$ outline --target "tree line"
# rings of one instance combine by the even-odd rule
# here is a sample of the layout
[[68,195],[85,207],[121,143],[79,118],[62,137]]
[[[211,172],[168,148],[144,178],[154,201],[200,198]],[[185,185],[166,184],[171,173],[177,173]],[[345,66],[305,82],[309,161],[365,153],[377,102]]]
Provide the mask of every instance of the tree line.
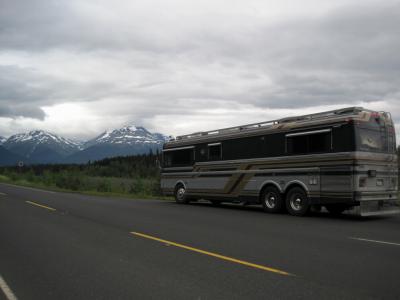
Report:
[[151,152],[148,154],[108,158],[98,161],[90,161],[86,164],[51,164],[5,167],[0,167],[0,176],[3,181],[17,182],[30,185],[56,188],[77,191],[89,191],[103,193],[130,194],[147,197],[156,196],[160,196],[159,171],[159,165],[160,157],[159,153],[154,154]]

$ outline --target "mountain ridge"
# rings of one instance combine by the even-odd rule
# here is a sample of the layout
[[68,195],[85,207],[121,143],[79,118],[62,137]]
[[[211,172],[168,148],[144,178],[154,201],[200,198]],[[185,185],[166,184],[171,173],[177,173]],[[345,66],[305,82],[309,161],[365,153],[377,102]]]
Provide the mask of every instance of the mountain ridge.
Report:
[[87,148],[95,144],[130,144],[143,143],[158,144],[167,140],[167,137],[159,133],[152,133],[148,131],[148,130],[141,126],[128,125],[118,129],[110,130],[105,131],[98,136],[84,143],[84,148]]
[[109,130],[105,131],[96,137],[84,143],[82,151],[76,152],[66,159],[68,163],[86,163],[90,161],[103,159],[107,157],[122,156],[142,154],[161,150],[163,143],[169,139],[165,135],[158,133],[152,133],[143,127],[141,126],[128,125],[117,129]]
[[18,155],[24,158],[31,163],[61,163],[64,158],[79,150],[79,145],[71,140],[59,136],[43,130],[32,130],[28,132],[16,134],[9,137],[2,145],[5,148],[9,151]]
[[[155,152],[161,149],[164,142],[168,140],[167,136],[160,133],[152,133],[142,126],[128,125],[117,129],[107,130],[94,138],[87,141],[79,141],[68,139],[47,131],[41,130],[34,130],[24,133],[14,134],[7,139],[1,144],[7,151],[16,155],[27,163],[38,164],[61,163],[84,163],[109,157],[125,155],[132,155],[148,153],[151,151]],[[6,164],[7,162],[0,162],[0,166]]]

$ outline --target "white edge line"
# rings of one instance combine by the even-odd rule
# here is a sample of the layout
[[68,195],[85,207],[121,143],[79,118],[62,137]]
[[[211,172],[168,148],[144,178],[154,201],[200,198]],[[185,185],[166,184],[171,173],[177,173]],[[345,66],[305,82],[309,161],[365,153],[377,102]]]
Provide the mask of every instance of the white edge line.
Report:
[[0,192],[1,197],[2,196],[6,196],[8,194]]
[[3,292],[8,300],[16,300],[18,299],[12,291],[10,287],[7,284],[1,275],[0,276],[0,288]]
[[385,241],[373,240],[361,238],[353,237],[349,237],[350,239],[362,241],[369,242],[377,243],[381,244],[385,244],[397,246],[400,246],[400,243],[387,242]]

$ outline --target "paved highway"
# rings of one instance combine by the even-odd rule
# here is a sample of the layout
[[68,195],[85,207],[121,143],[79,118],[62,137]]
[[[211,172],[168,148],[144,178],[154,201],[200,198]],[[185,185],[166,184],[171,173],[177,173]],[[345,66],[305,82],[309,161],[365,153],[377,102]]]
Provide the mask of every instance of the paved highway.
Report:
[[211,299],[400,299],[400,216],[361,219],[350,216],[334,217],[321,213],[302,218],[285,215],[272,215],[263,213],[260,208],[229,205],[214,207],[206,203],[180,205],[167,201],[118,199],[51,192],[0,184],[0,299]]

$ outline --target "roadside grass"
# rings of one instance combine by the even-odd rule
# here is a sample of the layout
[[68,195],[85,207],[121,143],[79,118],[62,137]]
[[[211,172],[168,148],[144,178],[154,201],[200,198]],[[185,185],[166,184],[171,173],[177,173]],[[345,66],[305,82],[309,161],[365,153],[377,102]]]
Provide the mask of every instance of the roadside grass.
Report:
[[89,195],[109,197],[119,197],[131,199],[152,199],[171,200],[172,198],[161,195],[159,187],[159,181],[154,178],[136,178],[132,179],[128,178],[100,177],[73,174],[61,174],[48,176],[44,175],[36,176],[25,176],[21,174],[14,174],[8,175],[0,174],[0,182],[21,186],[35,188],[52,191],[59,192],[77,193]]

